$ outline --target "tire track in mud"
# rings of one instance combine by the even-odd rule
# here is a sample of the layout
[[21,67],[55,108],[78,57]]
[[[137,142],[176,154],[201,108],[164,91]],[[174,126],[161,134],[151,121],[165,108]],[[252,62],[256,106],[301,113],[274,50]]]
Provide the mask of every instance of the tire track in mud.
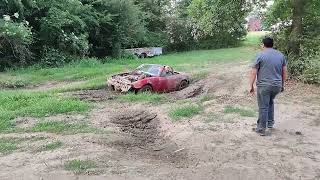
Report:
[[111,143],[112,146],[116,147],[119,151],[123,151],[125,153],[129,153],[131,157],[135,156],[140,159],[143,158],[158,160],[162,162],[168,163],[172,163],[176,165],[182,166],[186,166],[188,163],[188,159],[186,149],[180,147],[174,142],[168,138],[164,137],[159,130],[159,120],[156,113],[152,112],[142,109],[137,109],[134,108],[130,109],[124,109],[117,112],[112,115],[110,122],[114,124],[120,129],[119,138],[112,142]]

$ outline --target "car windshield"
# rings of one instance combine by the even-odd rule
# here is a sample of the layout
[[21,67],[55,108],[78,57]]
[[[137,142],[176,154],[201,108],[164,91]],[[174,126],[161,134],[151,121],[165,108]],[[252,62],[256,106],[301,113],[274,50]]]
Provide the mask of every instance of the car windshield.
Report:
[[162,71],[163,67],[159,65],[142,65],[138,67],[137,70],[144,73],[149,74],[153,76],[156,76],[160,75],[161,71]]

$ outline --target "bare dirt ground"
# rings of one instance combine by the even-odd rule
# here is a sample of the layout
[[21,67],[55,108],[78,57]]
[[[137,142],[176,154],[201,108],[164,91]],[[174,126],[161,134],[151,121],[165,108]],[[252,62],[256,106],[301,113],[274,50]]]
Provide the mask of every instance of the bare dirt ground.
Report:
[[[180,104],[171,102],[158,105],[142,103],[123,103],[112,100],[113,94],[105,90],[85,91],[73,93],[81,99],[97,102],[96,108],[87,115],[70,117],[63,115],[51,118],[56,120],[89,121],[92,126],[102,128],[110,132],[106,134],[98,134],[88,133],[72,135],[61,135],[46,133],[22,133],[2,135],[2,137],[20,138],[45,137],[44,140],[28,142],[28,149],[0,157],[0,179],[120,179],[145,179],[164,180],[168,179],[205,180],[229,180],[244,179],[248,180],[291,179],[295,180],[306,179],[320,179],[320,88],[315,86],[302,84],[290,81],[285,92],[279,95],[276,102],[276,122],[275,129],[269,132],[269,136],[261,137],[252,131],[256,121],[256,117],[243,117],[237,114],[224,114],[224,107],[228,105],[257,109],[255,97],[250,97],[247,93],[249,64],[245,62],[232,65],[228,64],[220,65],[212,69],[212,73],[206,78],[192,84],[186,89],[182,91],[168,94],[169,99],[189,103],[195,103],[202,95],[211,95],[213,98],[201,103],[205,110],[199,115],[173,122],[168,115],[171,108]],[[65,161],[73,159],[89,159],[96,162],[98,166],[80,174],[64,170],[63,165]],[[53,151],[37,152],[37,147],[54,140],[58,140],[64,143],[64,147]],[[24,126],[33,120],[18,119]],[[212,115],[216,119],[207,121]]]
[[77,81],[73,82],[69,81],[49,81],[51,82],[47,82],[34,86],[30,86],[26,87],[27,90],[36,91],[52,90],[58,88],[66,88],[72,86],[80,85],[86,82],[87,81]]

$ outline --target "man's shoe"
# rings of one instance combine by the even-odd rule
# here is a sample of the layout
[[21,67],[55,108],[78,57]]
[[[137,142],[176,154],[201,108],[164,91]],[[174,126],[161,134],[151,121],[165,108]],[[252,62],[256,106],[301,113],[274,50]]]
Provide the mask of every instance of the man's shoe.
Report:
[[260,129],[258,130],[257,128],[253,128],[255,132],[259,134],[261,136],[266,136],[266,130],[264,129]]
[[266,136],[266,131],[263,129],[261,129],[257,130],[257,128],[255,132],[259,134],[261,136]]

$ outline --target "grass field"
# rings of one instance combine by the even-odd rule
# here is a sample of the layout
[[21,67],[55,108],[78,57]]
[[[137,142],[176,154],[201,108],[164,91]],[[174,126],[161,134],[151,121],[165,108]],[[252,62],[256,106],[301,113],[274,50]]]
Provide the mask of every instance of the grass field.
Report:
[[[205,78],[209,73],[209,68],[217,64],[247,60],[251,59],[257,50],[251,46],[258,43],[261,34],[254,33],[249,35],[243,46],[234,48],[210,50],[201,50],[178,53],[174,53],[148,59],[131,59],[109,60],[105,62],[89,58],[80,60],[58,68],[42,68],[32,67],[10,70],[0,75],[0,132],[10,132],[14,131],[15,124],[12,120],[18,117],[35,117],[40,118],[58,114],[87,112],[92,107],[91,103],[86,102],[71,98],[61,97],[57,93],[87,89],[98,89],[106,86],[106,78],[112,74],[133,69],[143,63],[153,63],[171,65],[174,69],[192,74],[195,80]],[[75,132],[75,129],[68,129],[71,125],[61,124],[50,124],[50,122],[43,122],[45,123],[36,124],[32,131],[39,132],[46,131],[60,133],[67,131]],[[165,98],[161,95],[140,95],[128,94],[119,98],[120,101],[160,102]],[[26,87],[54,81],[55,82],[68,82],[66,86],[53,88],[46,90],[31,91],[24,88]],[[199,112],[198,108],[194,108],[197,109],[193,114],[185,113],[191,109],[179,109],[172,113],[172,116],[176,118],[190,116]],[[77,125],[78,129],[87,125]],[[80,83],[74,84],[70,83],[80,81]],[[85,127],[85,130],[89,128]]]
[[[95,59],[83,59],[60,68],[54,68],[40,69],[36,67],[31,67],[23,69],[14,70],[10,70],[6,73],[1,75],[0,88],[19,88],[31,85],[36,85],[44,82],[53,81],[87,81],[82,84],[82,88],[91,88],[102,85],[105,81],[106,77],[117,72],[130,70],[138,66],[143,63],[158,64],[164,64],[172,66],[177,70],[193,73],[201,69],[203,71],[209,65],[237,61],[251,58],[252,54],[248,52],[245,47],[238,47],[240,48],[235,48],[212,50],[202,50],[179,53],[175,53],[143,60],[138,59],[130,60],[126,59],[114,60],[110,60],[105,63],[103,63]],[[69,88],[73,91],[72,87]],[[200,76],[204,74],[203,72]]]

